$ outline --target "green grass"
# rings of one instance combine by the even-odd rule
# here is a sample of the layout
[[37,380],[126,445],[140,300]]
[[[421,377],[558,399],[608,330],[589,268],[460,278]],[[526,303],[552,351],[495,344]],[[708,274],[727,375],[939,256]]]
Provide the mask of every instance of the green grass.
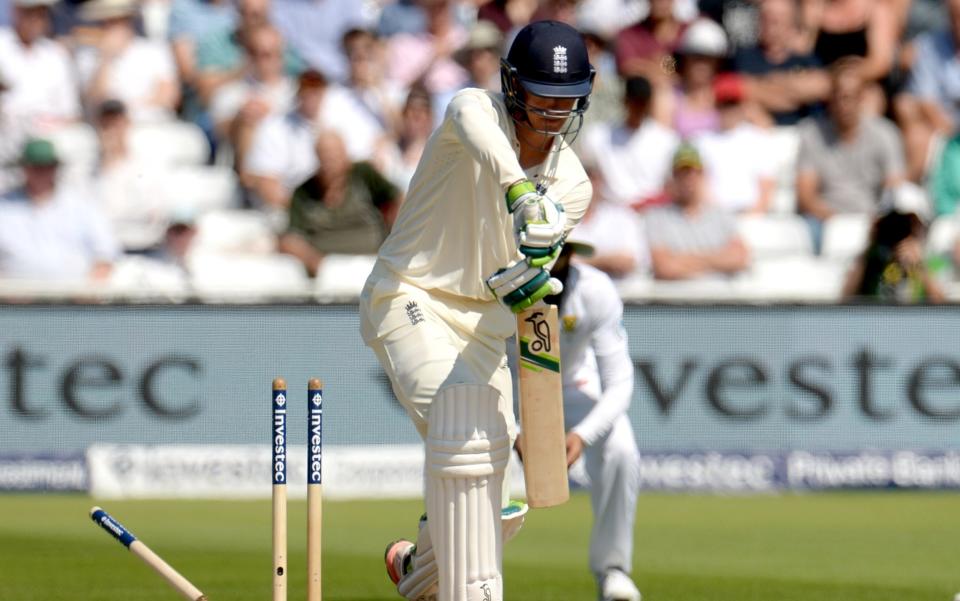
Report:
[[[635,577],[647,601],[950,601],[960,589],[960,495],[953,493],[843,493],[801,495],[738,497],[642,495],[636,529]],[[97,501],[81,496],[13,496],[0,496],[0,601],[176,600],[164,583],[90,521],[86,511]],[[129,501],[103,503],[104,507],[216,601],[269,600],[271,591],[270,502]],[[589,523],[589,499],[579,494],[566,506],[531,512],[522,533],[506,548],[505,566],[506,598],[510,601],[592,601],[597,593],[586,566]],[[385,543],[395,537],[413,535],[419,502],[328,502],[324,508],[324,598],[330,601],[384,601],[398,599],[385,576],[381,558]],[[292,502],[290,509],[290,601],[305,598],[305,503]]]

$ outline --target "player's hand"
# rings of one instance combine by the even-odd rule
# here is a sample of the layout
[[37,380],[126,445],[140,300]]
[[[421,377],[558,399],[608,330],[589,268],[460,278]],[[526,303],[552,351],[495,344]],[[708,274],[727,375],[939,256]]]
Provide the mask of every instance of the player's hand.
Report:
[[558,294],[563,291],[563,284],[557,279],[552,277],[543,267],[531,265],[527,260],[520,260],[500,270],[486,280],[488,286],[498,299],[511,309],[515,313],[519,313],[547,296]]
[[566,453],[567,465],[568,469],[581,455],[584,447],[584,443],[581,437],[577,433],[570,431],[566,437]]
[[507,190],[506,199],[508,208],[513,216],[515,236],[519,250],[527,257],[534,266],[546,265],[558,255],[563,240],[566,218],[563,206],[537,191],[535,185],[527,179],[514,184]]

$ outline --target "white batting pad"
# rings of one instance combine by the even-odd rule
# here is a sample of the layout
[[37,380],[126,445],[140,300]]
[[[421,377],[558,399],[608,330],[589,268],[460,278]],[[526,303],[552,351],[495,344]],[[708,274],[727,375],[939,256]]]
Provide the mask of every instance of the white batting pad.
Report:
[[[410,570],[397,585],[398,592],[409,601],[429,601],[436,598],[438,587],[438,572],[432,543],[426,519],[421,519],[415,554],[412,560]],[[516,536],[522,526],[529,507],[521,501],[513,501],[501,510],[501,519],[502,539],[504,543],[508,542]]]
[[500,410],[501,395],[495,388],[484,385],[454,385],[440,389],[430,409],[426,442],[427,504],[428,523],[438,570],[439,582],[437,601],[502,601],[502,541],[500,512],[503,478],[510,452],[510,441],[505,417]]

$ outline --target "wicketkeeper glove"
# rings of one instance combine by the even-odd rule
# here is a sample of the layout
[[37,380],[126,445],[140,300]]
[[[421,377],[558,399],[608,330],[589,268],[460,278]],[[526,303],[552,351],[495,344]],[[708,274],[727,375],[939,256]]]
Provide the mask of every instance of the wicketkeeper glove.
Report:
[[498,299],[511,309],[515,313],[522,311],[547,296],[562,293],[563,286],[559,279],[554,278],[541,266],[532,265],[526,260],[519,260],[502,269],[486,280],[488,286]]
[[506,194],[507,207],[513,216],[515,237],[520,252],[530,259],[533,266],[547,265],[556,256],[562,243],[566,220],[563,206],[539,192],[534,184],[528,180],[523,180],[510,186]]

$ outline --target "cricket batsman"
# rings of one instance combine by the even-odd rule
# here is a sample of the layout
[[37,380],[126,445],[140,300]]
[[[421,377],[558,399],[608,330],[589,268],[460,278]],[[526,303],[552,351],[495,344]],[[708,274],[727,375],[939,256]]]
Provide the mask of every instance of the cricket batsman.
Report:
[[502,94],[467,88],[452,98],[443,121],[428,142],[398,216],[361,295],[361,329],[364,342],[373,349],[391,382],[394,392],[425,441],[425,519],[421,519],[417,540],[393,542],[386,550],[387,571],[401,595],[410,600],[465,601],[502,601],[502,542],[519,528],[525,508],[509,504],[504,491],[505,471],[516,432],[511,378],[506,357],[506,339],[516,331],[514,314],[561,290],[561,283],[548,272],[566,236],[584,215],[591,196],[590,181],[570,145],[582,124],[594,77],[580,33],[567,24],[542,20],[520,30],[501,66]]
[[[631,578],[634,522],[639,483],[639,453],[631,424],[627,414],[633,391],[633,367],[622,322],[623,304],[613,283],[605,273],[588,265],[570,262],[575,253],[588,256],[594,251],[591,245],[571,240],[564,247],[551,272],[563,285],[562,294],[547,297],[546,301],[559,307],[565,428],[567,433],[567,463],[571,466],[582,454],[588,479],[594,520],[590,540],[589,565],[597,581],[601,601],[640,601],[641,596]],[[522,434],[517,446],[522,455]]]

